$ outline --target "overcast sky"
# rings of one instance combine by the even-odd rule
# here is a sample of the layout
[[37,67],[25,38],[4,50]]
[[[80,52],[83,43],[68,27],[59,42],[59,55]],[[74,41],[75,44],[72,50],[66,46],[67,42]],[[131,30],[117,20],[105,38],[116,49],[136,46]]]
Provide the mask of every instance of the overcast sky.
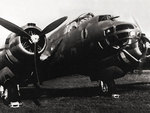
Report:
[[[142,31],[146,33],[150,36],[150,9],[149,11],[150,5],[150,0],[0,0],[0,17],[4,18],[18,25],[18,26],[22,26],[26,24],[26,23],[33,22],[35,23],[42,29],[47,25],[53,21],[63,16],[68,16],[68,20],[66,22],[71,20],[77,17],[81,14],[83,13],[90,12],[94,13],[95,15],[106,14],[118,15],[121,16],[122,20],[127,21],[133,21],[132,17],[136,18],[136,19],[141,27]],[[2,42],[3,43],[4,43],[4,39],[11,33],[4,28],[0,26],[0,46]]]

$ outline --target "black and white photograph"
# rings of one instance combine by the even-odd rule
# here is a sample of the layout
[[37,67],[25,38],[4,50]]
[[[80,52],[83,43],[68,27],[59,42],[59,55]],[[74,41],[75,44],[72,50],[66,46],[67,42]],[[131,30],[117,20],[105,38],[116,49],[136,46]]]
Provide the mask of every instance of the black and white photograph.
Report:
[[150,0],[1,0],[0,3],[0,113],[149,113],[150,111],[150,14]]

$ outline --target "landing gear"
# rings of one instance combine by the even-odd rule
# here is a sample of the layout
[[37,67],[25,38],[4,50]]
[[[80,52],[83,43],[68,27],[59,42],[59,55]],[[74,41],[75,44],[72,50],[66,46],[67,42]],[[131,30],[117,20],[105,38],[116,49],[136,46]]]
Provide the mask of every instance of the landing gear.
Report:
[[114,80],[108,80],[104,81],[100,80],[98,81],[100,90],[100,95],[108,96],[112,96],[114,98],[118,98],[121,96],[118,94],[116,94],[116,89]]
[[[0,94],[1,92],[1,97],[5,105],[6,105],[12,108],[17,108],[21,106],[22,104],[21,100],[20,99],[19,85],[11,83],[12,82],[8,82],[3,86],[5,87],[1,86],[0,88],[1,88]],[[2,90],[3,88],[3,92]]]

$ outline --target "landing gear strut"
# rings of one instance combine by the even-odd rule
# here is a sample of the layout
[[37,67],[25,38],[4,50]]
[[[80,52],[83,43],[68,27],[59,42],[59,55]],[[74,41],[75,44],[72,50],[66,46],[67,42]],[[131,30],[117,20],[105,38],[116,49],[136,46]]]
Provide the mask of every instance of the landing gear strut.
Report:
[[1,97],[5,105],[6,105],[12,108],[17,108],[21,106],[22,104],[21,100],[20,99],[19,85],[12,83],[9,81],[7,82],[6,82],[4,86],[1,86],[1,89],[3,89],[3,91],[1,91]]
[[120,95],[118,94],[116,94],[116,89],[114,80],[108,80],[104,81],[100,80],[97,82],[99,83],[100,93],[101,94],[105,96],[112,96],[114,98],[119,98]]

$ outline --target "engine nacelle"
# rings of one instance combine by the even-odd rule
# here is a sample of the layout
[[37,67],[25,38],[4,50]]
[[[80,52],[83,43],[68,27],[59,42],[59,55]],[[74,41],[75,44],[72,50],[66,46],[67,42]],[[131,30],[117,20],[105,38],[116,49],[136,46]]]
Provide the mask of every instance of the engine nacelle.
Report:
[[39,55],[43,52],[46,47],[46,40],[45,35],[40,36],[41,30],[41,29],[37,27],[34,23],[28,23],[26,26],[22,27],[31,37],[31,39],[28,38],[24,36],[18,36],[18,35],[14,33],[10,34],[6,40],[5,44],[6,50],[6,56],[11,63],[25,62],[25,64],[27,60],[30,64],[31,59],[33,62],[34,60],[33,61],[34,56],[34,42],[31,41],[33,40],[37,40],[37,47],[38,55]]

